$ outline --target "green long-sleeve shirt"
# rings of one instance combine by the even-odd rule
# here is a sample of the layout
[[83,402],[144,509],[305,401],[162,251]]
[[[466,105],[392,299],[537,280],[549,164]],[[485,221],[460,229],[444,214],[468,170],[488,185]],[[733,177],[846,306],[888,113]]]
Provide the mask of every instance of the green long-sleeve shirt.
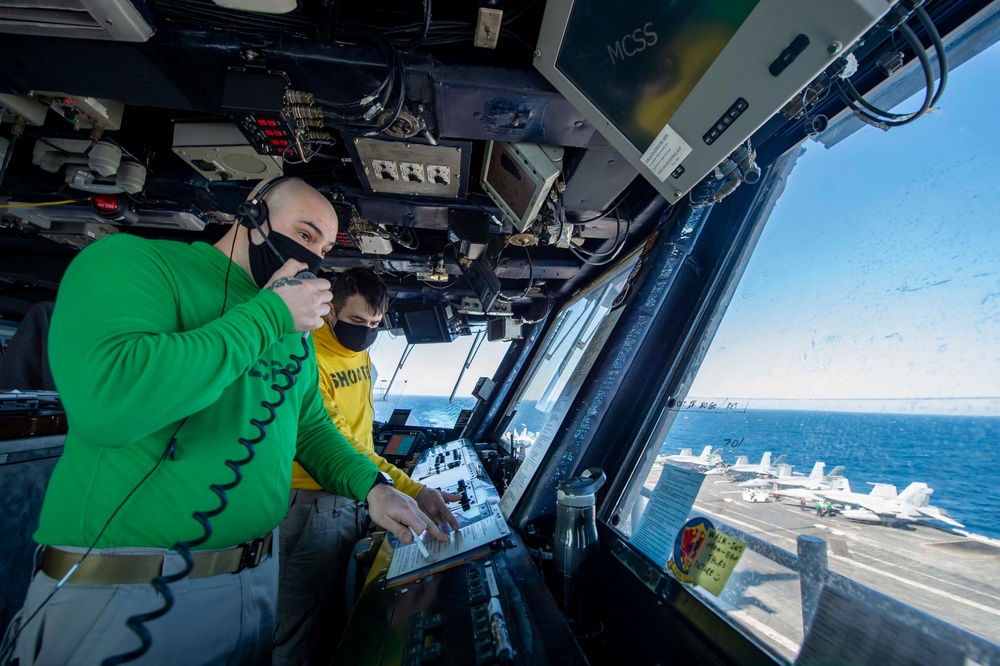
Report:
[[[287,383],[275,369],[292,367],[291,354],[303,355],[303,335],[295,333],[291,313],[277,294],[259,288],[239,266],[231,265],[225,314],[220,317],[229,258],[210,245],[146,240],[119,233],[91,245],[72,262],[60,286],[49,334],[49,354],[53,375],[67,414],[70,430],[47,491],[35,540],[46,545],[89,546],[118,505],[154,466],[183,419],[189,417],[177,433],[174,459],[166,459],[125,504],[97,543],[97,547],[134,546],[168,547],[203,534],[192,513],[216,509],[220,501],[208,486],[232,482],[234,475],[224,461],[245,459],[247,451],[237,440],[259,436],[250,419],[267,420],[268,412],[260,403],[280,401],[271,383]],[[327,416],[317,389],[317,370],[310,341],[309,356],[249,463],[241,468],[243,480],[228,493],[228,508],[211,520],[212,536],[201,548],[223,548],[247,541],[274,529],[286,512],[293,458],[335,492],[364,500],[378,468],[346,442]]]

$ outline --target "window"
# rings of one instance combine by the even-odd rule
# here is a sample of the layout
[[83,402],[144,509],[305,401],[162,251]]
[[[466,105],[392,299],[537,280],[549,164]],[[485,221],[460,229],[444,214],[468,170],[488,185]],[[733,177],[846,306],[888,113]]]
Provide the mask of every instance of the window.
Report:
[[[450,343],[414,345],[404,360],[407,346],[404,336],[392,337],[382,332],[370,351],[374,370],[373,396],[376,421],[387,422],[395,409],[411,409],[407,424],[429,427],[453,428],[462,410],[473,410],[477,402],[471,391],[480,377],[492,377],[509,346],[509,342],[485,342],[484,335],[468,368],[463,370],[476,336],[462,336]],[[449,399],[454,389],[454,397]]]
[[519,500],[524,489],[538,467],[569,407],[618,318],[620,311],[615,309],[626,289],[639,256],[633,253],[563,308],[553,323],[517,396],[506,414],[507,425],[501,439],[514,455],[519,467],[501,502],[501,508],[508,516]]
[[[684,403],[674,406],[670,431],[651,470],[636,479],[635,507],[619,528],[629,536],[640,520],[656,482],[669,464],[706,471],[691,513],[762,540],[765,545],[747,550],[719,598],[697,591],[784,657],[793,660],[803,640],[800,575],[766,553],[770,545],[795,554],[800,534],[825,539],[830,570],[993,642],[1000,617],[1000,516],[996,481],[1000,476],[1000,203],[991,174],[1000,157],[1000,134],[993,130],[1000,78],[1000,48],[994,46],[952,73],[938,111],[887,133],[867,126],[828,150],[808,141],[771,216]],[[910,99],[899,110],[911,109],[920,100]]]

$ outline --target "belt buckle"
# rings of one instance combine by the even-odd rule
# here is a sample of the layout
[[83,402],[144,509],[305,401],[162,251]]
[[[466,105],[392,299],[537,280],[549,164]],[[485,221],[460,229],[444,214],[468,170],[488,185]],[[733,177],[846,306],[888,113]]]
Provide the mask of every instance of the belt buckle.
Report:
[[253,540],[243,545],[243,549],[241,555],[239,565],[236,573],[239,573],[246,569],[252,569],[259,565],[263,558],[263,554],[265,538],[261,537]]

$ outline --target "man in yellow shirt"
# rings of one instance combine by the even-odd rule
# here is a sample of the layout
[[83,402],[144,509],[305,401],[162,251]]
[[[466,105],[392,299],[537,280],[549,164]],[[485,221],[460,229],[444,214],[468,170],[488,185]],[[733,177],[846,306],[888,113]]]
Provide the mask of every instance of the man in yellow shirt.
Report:
[[[280,525],[279,592],[273,666],[329,662],[346,622],[345,582],[348,560],[356,542],[367,534],[368,512],[356,500],[327,493],[300,465],[294,464],[288,516]],[[373,271],[356,267],[340,275],[333,286],[332,308],[324,326],[313,332],[321,393],[325,407],[338,429],[357,450],[367,455],[392,481],[396,489],[415,499],[423,513],[436,523],[458,529],[457,521],[446,505],[462,497],[423,486],[374,452],[372,431],[373,405],[370,358],[367,349],[374,343],[380,323],[388,307],[387,287]]]

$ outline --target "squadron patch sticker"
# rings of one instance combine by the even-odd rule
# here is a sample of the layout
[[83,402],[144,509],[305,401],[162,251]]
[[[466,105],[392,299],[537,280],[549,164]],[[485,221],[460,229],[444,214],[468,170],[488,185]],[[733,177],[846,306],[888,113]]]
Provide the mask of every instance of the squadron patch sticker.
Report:
[[697,517],[688,521],[679,532],[675,541],[672,557],[668,564],[670,570],[680,581],[701,586],[714,596],[719,596],[746,548],[744,543],[735,538],[716,531],[711,522],[705,518]]
[[695,583],[689,574],[702,544],[707,537],[710,530],[714,531],[714,527],[708,519],[701,517],[697,517],[687,521],[678,533],[675,541],[671,559],[668,563],[668,568],[677,578],[686,583]]

